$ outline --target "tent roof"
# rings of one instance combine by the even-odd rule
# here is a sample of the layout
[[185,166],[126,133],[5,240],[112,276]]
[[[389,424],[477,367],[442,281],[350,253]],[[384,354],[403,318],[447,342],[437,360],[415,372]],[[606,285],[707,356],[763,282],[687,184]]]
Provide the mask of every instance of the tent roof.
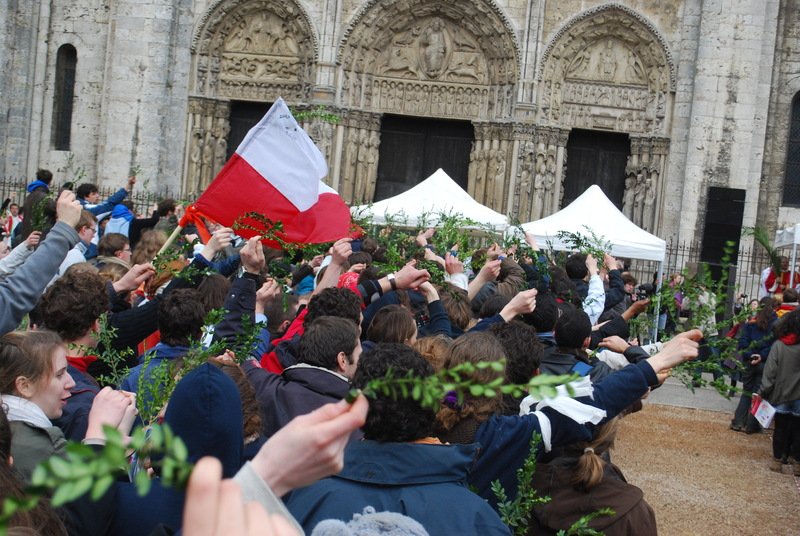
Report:
[[789,246],[796,244],[800,244],[800,224],[797,224],[784,229],[780,229],[776,231],[774,247],[777,248]]
[[440,214],[460,215],[490,226],[496,230],[504,230],[508,224],[507,217],[477,202],[455,182],[440,168],[425,180],[399,195],[375,203],[351,208],[351,212],[371,215],[373,223],[380,224],[386,223],[386,216],[402,218],[406,217],[408,226],[417,226],[422,215],[427,215],[427,224],[436,226],[436,217]]
[[657,261],[663,261],[666,249],[665,241],[645,231],[633,223],[608,199],[599,186],[592,185],[569,205],[558,212],[543,219],[523,224],[522,228],[527,232],[531,232],[542,247],[549,243],[555,250],[568,250],[569,246],[557,238],[557,232],[564,231],[586,235],[589,228],[596,235],[604,239],[612,244],[611,255]]

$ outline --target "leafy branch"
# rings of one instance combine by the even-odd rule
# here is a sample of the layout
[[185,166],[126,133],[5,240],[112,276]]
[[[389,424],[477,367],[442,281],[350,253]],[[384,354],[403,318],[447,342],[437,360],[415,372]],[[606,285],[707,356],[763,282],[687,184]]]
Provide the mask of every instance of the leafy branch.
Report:
[[594,519],[601,516],[611,516],[615,515],[615,511],[610,508],[601,508],[601,509],[581,517],[581,518],[571,525],[566,531],[562,530],[557,532],[557,536],[603,536],[604,532],[588,527],[589,523]]
[[101,375],[97,380],[103,385],[110,385],[119,386],[129,370],[128,363],[128,359],[133,356],[133,350],[129,347],[122,350],[113,348],[113,343],[116,337],[116,333],[117,329],[109,324],[108,315],[104,313],[99,319],[99,330],[95,335],[97,347],[103,351],[98,353],[98,359],[109,366],[109,373]]
[[[517,398],[529,394],[538,398],[551,398],[557,395],[557,387],[564,384],[571,396],[574,392],[568,382],[578,379],[578,375],[540,375],[533,377],[527,384],[507,384],[502,376],[497,378],[486,384],[475,383],[471,377],[479,370],[490,369],[496,372],[502,372],[505,368],[505,360],[476,363],[463,363],[448,369],[443,369],[430,376],[417,378],[410,370],[405,376],[396,376],[391,369],[384,377],[371,380],[361,391],[367,398],[375,398],[380,395],[393,398],[410,398],[419,402],[425,408],[438,409],[446,395],[454,392],[461,404],[465,395],[490,398],[507,394]],[[347,399],[352,403],[360,392],[353,388],[348,394]]]
[[565,231],[559,231],[556,236],[560,240],[572,250],[576,250],[582,254],[586,255],[591,254],[598,262],[602,262],[605,253],[610,251],[612,246],[604,237],[598,235],[590,228],[584,225],[587,235]]
[[541,435],[535,432],[530,439],[530,451],[523,464],[516,472],[518,485],[517,495],[514,500],[509,500],[506,493],[499,480],[492,481],[491,489],[498,501],[498,511],[502,520],[512,531],[515,536],[525,536],[528,532],[528,528],[534,507],[538,504],[543,504],[550,501],[551,497],[540,497],[532,484],[532,479],[536,469],[538,447],[541,443]]
[[[159,472],[161,481],[165,486],[181,489],[185,488],[193,466],[188,460],[188,451],[182,440],[172,432],[167,424],[155,425],[147,431],[143,428],[138,428],[128,442],[117,429],[104,425],[105,444],[99,452],[89,446],[75,442],[68,442],[64,456],[54,455],[37,466],[32,475],[31,485],[27,487],[23,498],[9,497],[5,499],[0,517],[0,534],[5,534],[9,522],[16,513],[32,510],[44,497],[51,497],[51,504],[55,507],[74,501],[89,493],[92,500],[97,501],[107,492],[119,476],[124,475],[128,467],[129,451],[135,453],[139,459],[149,458],[151,466]],[[152,483],[146,471],[139,471],[133,479],[139,496],[147,494]]]

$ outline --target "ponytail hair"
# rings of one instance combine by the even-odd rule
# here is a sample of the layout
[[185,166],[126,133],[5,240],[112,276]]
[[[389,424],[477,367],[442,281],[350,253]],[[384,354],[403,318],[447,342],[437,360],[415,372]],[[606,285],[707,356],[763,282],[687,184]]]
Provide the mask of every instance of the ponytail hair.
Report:
[[579,443],[567,449],[570,452],[577,451],[578,459],[572,474],[571,483],[577,490],[587,492],[596,486],[602,481],[604,473],[604,461],[599,455],[613,448],[618,426],[618,418],[615,418],[601,426],[597,435],[591,442]]

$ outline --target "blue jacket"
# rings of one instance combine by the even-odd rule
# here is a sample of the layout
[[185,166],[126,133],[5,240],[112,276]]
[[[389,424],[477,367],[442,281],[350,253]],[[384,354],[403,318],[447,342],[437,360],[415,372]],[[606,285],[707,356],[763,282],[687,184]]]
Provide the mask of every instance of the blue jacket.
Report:
[[82,198],[78,198],[78,200],[84,209],[96,216],[111,212],[115,206],[124,200],[128,196],[128,191],[123,188],[121,188],[105,201],[96,205],[90,205],[86,199]]
[[[212,456],[221,460],[224,478],[232,478],[242,464],[243,448],[243,419],[240,396],[234,382],[215,366],[206,363],[193,370],[180,381],[172,394],[165,416],[165,421],[186,445],[191,463],[204,456]],[[138,497],[134,484],[120,484],[117,496],[117,513],[110,534],[121,536],[149,535],[160,523],[175,531],[180,528],[185,496],[183,492],[161,486],[156,479],[148,495]]]
[[[467,482],[494,507],[497,501],[490,489],[491,481],[499,479],[510,500],[517,496],[517,472],[530,452],[530,439],[534,433],[542,434],[539,419],[534,413],[522,417],[497,415],[490,418],[479,426],[474,439],[481,446],[480,454]],[[624,409],[641,398],[647,391],[648,387],[658,385],[658,378],[649,363],[643,361],[634,365],[627,366],[604,378],[602,382],[594,384],[593,399],[579,398],[581,402],[603,409],[607,412],[606,420],[613,418]],[[542,412],[548,417],[552,431],[551,442],[554,447],[592,439],[594,426],[582,425],[546,407]],[[540,447],[537,453],[537,460],[543,456],[544,449]]]
[[431,536],[444,535],[509,535],[509,530],[489,505],[466,487],[466,479],[477,450],[477,445],[436,445],[405,443],[381,443],[372,441],[350,442],[345,451],[344,469],[338,474],[291,493],[286,501],[287,507],[309,535],[319,521],[326,519],[352,520],[354,513],[361,513],[366,506],[373,506],[375,510],[396,512],[410,517],[422,524]]
[[[145,385],[149,385],[153,380],[153,376],[156,369],[163,363],[186,355],[190,348],[185,346],[171,346],[163,343],[159,343],[154,347],[139,357],[139,364],[129,370],[128,375],[124,378],[119,387],[122,390],[138,393],[140,381]],[[146,392],[139,395],[146,397],[148,393]],[[144,363],[149,359],[146,368]]]
[[62,416],[52,422],[61,429],[67,439],[80,442],[84,439],[88,425],[88,416],[95,397],[100,389],[95,379],[69,364],[67,369],[76,384],[70,391],[71,395],[63,409]]
[[775,340],[773,333],[773,329],[778,317],[775,313],[770,320],[766,330],[761,330],[755,322],[746,322],[742,327],[742,333],[738,343],[738,349],[742,350],[743,360],[749,364],[751,354],[759,354],[764,362],[768,356],[771,348]]

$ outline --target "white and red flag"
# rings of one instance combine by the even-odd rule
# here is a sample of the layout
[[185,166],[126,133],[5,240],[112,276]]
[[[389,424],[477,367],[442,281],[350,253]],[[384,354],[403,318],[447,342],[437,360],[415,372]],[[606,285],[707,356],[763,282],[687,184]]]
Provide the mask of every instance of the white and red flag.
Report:
[[[248,214],[258,214],[273,222],[282,224],[282,229],[272,231],[281,240],[288,243],[322,243],[334,241],[351,234],[351,222],[349,209],[337,192],[321,181],[328,171],[324,158],[309,136],[297,123],[283,100],[279,98],[257,125],[250,130],[236,151],[209,186],[186,212],[180,225],[192,222],[203,232],[202,217],[229,228],[236,222],[244,225],[237,228],[237,234],[245,238],[263,233],[264,224],[261,218],[247,217]],[[265,239],[267,245],[278,247],[278,241]]]

